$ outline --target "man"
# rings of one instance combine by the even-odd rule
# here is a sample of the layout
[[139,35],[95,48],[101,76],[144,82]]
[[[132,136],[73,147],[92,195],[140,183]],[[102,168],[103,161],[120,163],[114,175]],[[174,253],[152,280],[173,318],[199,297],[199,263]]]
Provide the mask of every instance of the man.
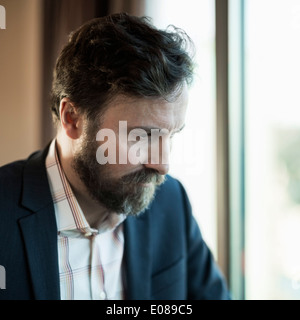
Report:
[[168,175],[168,160],[172,136],[183,129],[188,96],[188,86],[192,78],[192,61],[185,48],[189,38],[181,31],[175,29],[167,31],[157,30],[144,18],[133,17],[126,14],[116,14],[107,17],[90,21],[71,34],[69,41],[59,56],[55,69],[52,92],[53,101],[52,110],[58,136],[43,151],[32,154],[27,160],[6,165],[0,169],[0,264],[6,268],[6,290],[0,290],[0,298],[8,299],[228,299],[229,295],[223,278],[218,269],[193,217],[187,196],[181,184]]

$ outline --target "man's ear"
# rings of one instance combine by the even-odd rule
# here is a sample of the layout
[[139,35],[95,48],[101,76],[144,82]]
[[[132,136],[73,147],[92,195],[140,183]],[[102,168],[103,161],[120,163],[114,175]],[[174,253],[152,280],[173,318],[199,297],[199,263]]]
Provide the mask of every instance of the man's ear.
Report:
[[81,114],[79,112],[77,107],[71,102],[69,98],[63,98],[60,103],[60,116],[61,126],[63,130],[69,138],[74,139],[78,139],[80,136],[82,132],[83,122],[83,118]]

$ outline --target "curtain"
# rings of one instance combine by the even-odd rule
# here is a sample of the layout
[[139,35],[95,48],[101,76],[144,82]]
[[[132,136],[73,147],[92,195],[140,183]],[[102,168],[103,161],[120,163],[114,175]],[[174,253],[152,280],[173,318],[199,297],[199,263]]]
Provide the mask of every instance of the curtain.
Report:
[[144,14],[145,0],[43,0],[43,49],[42,86],[42,99],[41,103],[42,109],[42,122],[41,135],[42,145],[48,143],[55,135],[55,130],[52,124],[52,119],[50,109],[50,94],[53,70],[57,58],[68,38],[69,33],[90,19],[107,15],[111,13],[126,12],[130,14],[140,16]]

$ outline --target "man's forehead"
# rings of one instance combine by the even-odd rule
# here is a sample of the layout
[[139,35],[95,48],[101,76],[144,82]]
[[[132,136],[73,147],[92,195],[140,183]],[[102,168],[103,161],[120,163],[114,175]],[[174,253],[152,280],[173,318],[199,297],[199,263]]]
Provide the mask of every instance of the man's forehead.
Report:
[[103,120],[102,124],[106,125],[109,127],[117,126],[119,121],[127,121],[129,127],[142,127],[165,128],[172,128],[176,127],[178,130],[184,123],[185,114],[187,103],[187,92],[181,94],[175,99],[172,101],[168,101],[162,98],[141,98],[122,96],[116,97],[108,106],[103,116]]

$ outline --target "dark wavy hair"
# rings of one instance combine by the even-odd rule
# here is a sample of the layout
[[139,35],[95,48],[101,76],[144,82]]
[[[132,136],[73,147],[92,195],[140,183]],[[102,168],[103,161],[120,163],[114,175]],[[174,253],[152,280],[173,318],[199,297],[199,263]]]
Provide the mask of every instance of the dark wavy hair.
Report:
[[124,13],[121,13],[91,20],[70,34],[68,42],[58,57],[54,71],[54,75],[52,87],[52,103],[51,108],[55,120],[59,120],[59,106],[62,98],[68,97],[81,112],[85,113],[88,118],[92,118],[98,115],[114,96],[118,94],[134,97],[162,97],[167,99],[180,90],[184,83],[191,84],[193,75],[193,60],[188,52],[189,48],[193,48],[192,42],[183,30],[174,27],[161,30],[155,28],[147,17],[135,17]]

